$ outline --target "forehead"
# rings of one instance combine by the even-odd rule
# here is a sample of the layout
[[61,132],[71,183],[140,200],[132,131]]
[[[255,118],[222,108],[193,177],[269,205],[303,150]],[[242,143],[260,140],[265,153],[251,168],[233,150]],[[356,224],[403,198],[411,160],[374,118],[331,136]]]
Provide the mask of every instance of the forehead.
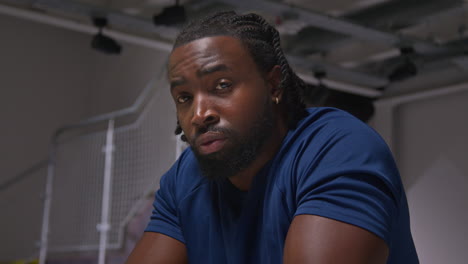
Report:
[[193,41],[178,47],[173,50],[169,58],[168,71],[170,76],[171,75],[178,72],[182,69],[186,69],[188,67],[201,67],[211,63],[221,63],[236,67],[244,67],[253,63],[253,61],[249,53],[241,41],[235,37],[227,36],[215,36],[213,37],[207,37],[199,39]]

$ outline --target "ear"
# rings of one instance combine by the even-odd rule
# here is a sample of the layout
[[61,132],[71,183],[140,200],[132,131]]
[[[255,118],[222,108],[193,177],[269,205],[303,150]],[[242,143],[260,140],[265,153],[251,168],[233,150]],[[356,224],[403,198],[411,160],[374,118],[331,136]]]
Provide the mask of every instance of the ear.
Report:
[[280,85],[282,77],[280,65],[275,65],[270,71],[267,75],[267,80],[266,78],[267,83],[270,88],[270,92],[272,99],[272,100],[277,97],[280,101],[283,93],[283,91]]

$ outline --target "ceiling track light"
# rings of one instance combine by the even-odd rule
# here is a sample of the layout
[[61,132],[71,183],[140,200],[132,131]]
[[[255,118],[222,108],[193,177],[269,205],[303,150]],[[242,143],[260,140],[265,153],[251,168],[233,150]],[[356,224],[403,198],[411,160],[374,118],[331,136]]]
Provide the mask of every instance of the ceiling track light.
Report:
[[314,76],[317,80],[318,84],[317,85],[317,89],[321,90],[326,89],[328,89],[324,83],[323,80],[324,79],[327,77],[327,74],[325,70],[321,69],[318,69],[314,71]]
[[107,18],[103,17],[93,17],[93,23],[99,30],[97,34],[93,36],[91,44],[91,47],[94,49],[109,55],[120,54],[122,50],[122,48],[120,44],[119,44],[113,39],[107,36],[102,33],[102,29],[107,26]]
[[323,80],[322,79],[326,77],[326,72],[322,70],[316,70],[318,71],[314,71],[314,76],[316,80],[316,84],[311,84],[307,85],[307,88],[302,92],[305,103],[309,106],[323,106],[328,97],[329,93],[329,89],[323,84]]
[[318,80],[320,84],[322,83],[322,79],[326,77],[327,75],[325,71],[323,70],[317,70],[315,71],[314,72],[314,77]]
[[153,23],[156,25],[163,25],[167,26],[185,23],[187,19],[186,14],[185,7],[181,5],[179,5],[179,1],[176,1],[175,5],[164,8],[163,11],[159,14],[153,16]]
[[404,46],[400,48],[400,62],[393,68],[388,76],[389,81],[393,82],[397,81],[401,81],[417,75],[418,71],[417,67],[412,58],[415,53],[414,47],[410,46]]

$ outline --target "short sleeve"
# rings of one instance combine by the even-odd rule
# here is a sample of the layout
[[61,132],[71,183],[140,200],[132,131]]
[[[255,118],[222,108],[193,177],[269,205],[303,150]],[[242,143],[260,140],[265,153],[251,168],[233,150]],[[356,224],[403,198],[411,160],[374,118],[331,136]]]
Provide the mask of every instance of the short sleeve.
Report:
[[153,206],[154,207],[150,221],[144,232],[154,232],[163,234],[185,243],[185,241],[181,230],[180,223],[177,211],[177,202],[175,196],[175,185],[174,181],[177,168],[177,163],[161,178],[160,185],[160,189],[156,192],[155,199]]
[[296,181],[297,187],[295,200],[297,208],[294,215],[307,214],[318,215],[354,225],[370,231],[383,239],[390,247],[392,228],[399,214],[398,210],[401,192],[401,180],[389,149],[377,133],[370,128],[356,120],[342,119],[339,128],[333,127],[318,133],[304,151],[299,163],[302,168],[297,170]]

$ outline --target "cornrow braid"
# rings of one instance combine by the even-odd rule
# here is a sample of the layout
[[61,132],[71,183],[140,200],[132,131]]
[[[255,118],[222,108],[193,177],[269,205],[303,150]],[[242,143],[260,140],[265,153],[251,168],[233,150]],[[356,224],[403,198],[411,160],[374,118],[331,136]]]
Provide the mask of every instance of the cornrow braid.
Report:
[[[307,87],[304,81],[297,76],[291,68],[281,48],[279,33],[274,27],[265,21],[261,16],[252,13],[243,15],[239,15],[232,11],[226,12],[219,12],[188,24],[180,33],[176,39],[174,49],[180,46],[201,38],[213,36],[231,36],[239,39],[249,51],[256,65],[261,73],[265,75],[276,65],[280,66],[282,76],[280,86],[283,91],[283,101],[285,102],[288,121],[288,127],[291,129],[295,128],[297,124],[306,114],[305,105],[302,99],[303,92]],[[177,136],[183,132],[178,122],[175,133]],[[186,142],[186,137],[182,134],[181,139]]]

